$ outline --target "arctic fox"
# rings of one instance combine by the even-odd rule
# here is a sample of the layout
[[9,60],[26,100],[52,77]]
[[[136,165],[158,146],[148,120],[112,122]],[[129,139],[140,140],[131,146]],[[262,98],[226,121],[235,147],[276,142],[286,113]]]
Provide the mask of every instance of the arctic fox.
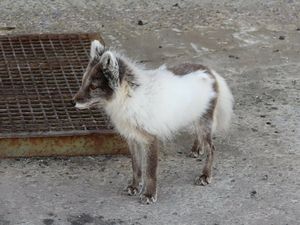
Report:
[[212,142],[212,134],[218,130],[225,131],[229,126],[233,108],[233,98],[230,90],[224,79],[213,70],[199,64],[186,63],[171,67],[163,66],[153,70],[147,70],[118,53],[105,48],[99,41],[95,40],[91,43],[90,61],[82,79],[82,85],[73,100],[76,108],[83,109],[94,107],[100,107],[104,109],[118,132],[127,140],[132,158],[133,177],[132,182],[127,188],[128,194],[133,195],[139,193],[141,201],[148,204],[157,201],[157,187],[158,141],[169,139],[177,132],[183,129],[190,129],[196,137],[190,154],[195,158],[206,150],[206,161],[201,174],[196,179],[195,184],[204,185],[211,183],[213,157],[215,148]]

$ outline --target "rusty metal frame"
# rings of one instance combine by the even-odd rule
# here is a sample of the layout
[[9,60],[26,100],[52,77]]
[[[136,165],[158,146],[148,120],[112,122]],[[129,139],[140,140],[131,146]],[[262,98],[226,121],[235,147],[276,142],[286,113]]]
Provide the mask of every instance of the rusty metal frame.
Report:
[[78,111],[71,105],[71,98],[79,88],[81,78],[89,59],[89,53],[90,41],[96,39],[104,43],[99,33],[78,33],[76,34],[48,34],[5,36],[0,36],[0,157],[54,156],[64,156],[110,154],[120,154],[127,153],[127,145],[114,131],[108,119],[101,110],[92,110]]

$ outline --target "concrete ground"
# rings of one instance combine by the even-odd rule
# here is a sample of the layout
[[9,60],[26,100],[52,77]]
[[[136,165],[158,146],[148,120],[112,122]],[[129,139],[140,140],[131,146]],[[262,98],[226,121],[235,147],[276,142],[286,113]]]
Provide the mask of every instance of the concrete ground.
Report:
[[130,159],[123,156],[108,156],[73,158],[5,159],[0,160],[0,225],[7,225],[82,225],[86,224],[109,225],[121,224],[206,225],[297,225],[300,220],[300,155],[299,151],[300,139],[300,74],[300,2],[296,0],[271,0],[267,1],[253,0],[221,0],[215,1],[205,0],[121,1],[53,0],[42,1],[22,0],[17,1],[4,0],[0,2],[0,34],[17,33],[97,31],[101,32],[107,44],[123,51],[129,56],[145,63],[147,67],[152,68],[164,63],[173,64],[183,61],[199,62],[211,66],[227,79],[235,97],[235,116],[230,132],[226,135],[215,139],[217,150],[214,168],[214,180],[208,187],[193,186],[193,179],[198,175],[203,164],[203,159],[188,159],[187,155],[193,140],[185,134],[178,135],[173,142],[164,144],[160,153],[159,182],[158,202],[153,205],[141,205],[136,197],[130,197],[122,192],[131,175]]

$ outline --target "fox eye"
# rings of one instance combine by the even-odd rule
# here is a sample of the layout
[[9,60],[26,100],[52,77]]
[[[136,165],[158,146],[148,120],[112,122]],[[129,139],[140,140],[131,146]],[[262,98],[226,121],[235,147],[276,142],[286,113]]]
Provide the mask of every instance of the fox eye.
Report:
[[94,90],[98,87],[96,85],[92,84],[90,84],[90,88],[89,86],[90,90]]

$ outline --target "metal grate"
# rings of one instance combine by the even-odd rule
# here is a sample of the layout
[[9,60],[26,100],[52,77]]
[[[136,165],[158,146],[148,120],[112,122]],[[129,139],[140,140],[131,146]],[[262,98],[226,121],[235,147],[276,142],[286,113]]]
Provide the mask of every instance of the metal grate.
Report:
[[94,39],[102,40],[98,34],[43,34],[41,35],[0,36],[0,137],[11,137],[42,136],[98,133],[111,131],[112,127],[104,113],[98,110],[89,110],[77,111],[71,104],[71,98],[76,93],[79,88],[82,76],[89,59],[89,53],[90,41]]

